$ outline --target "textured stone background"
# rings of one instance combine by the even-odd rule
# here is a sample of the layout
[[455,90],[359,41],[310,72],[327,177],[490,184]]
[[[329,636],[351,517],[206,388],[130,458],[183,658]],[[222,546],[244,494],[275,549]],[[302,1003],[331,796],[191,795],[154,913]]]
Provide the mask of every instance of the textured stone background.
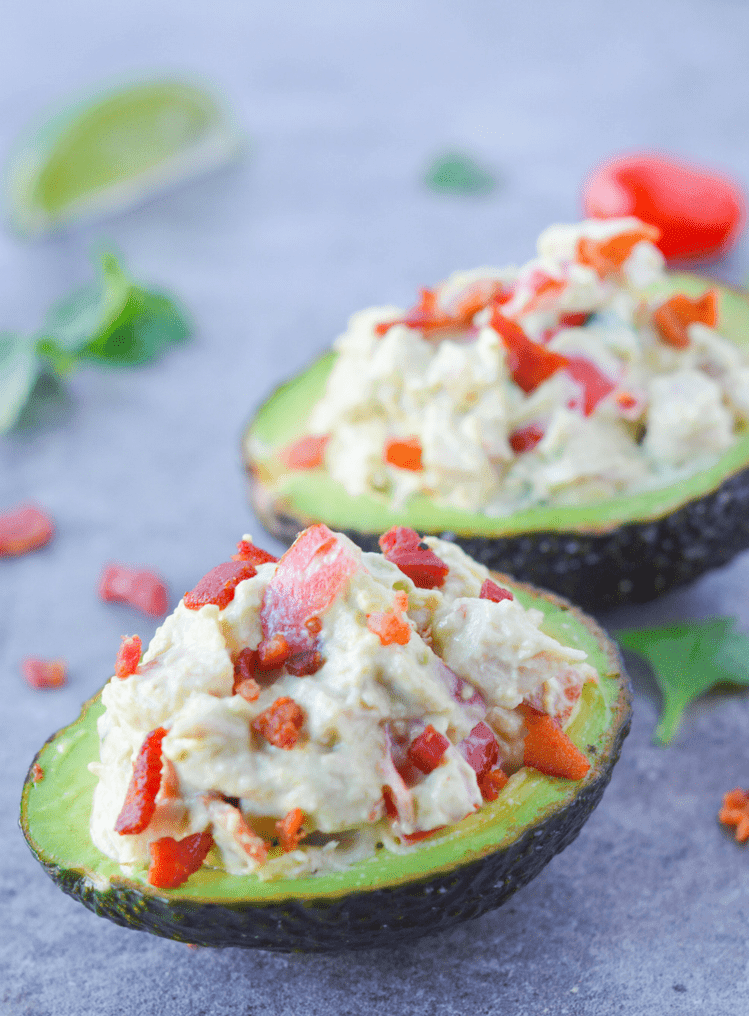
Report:
[[[59,893],[32,859],[15,824],[22,779],[36,749],[106,679],[123,631],[150,637],[156,625],[123,607],[98,602],[94,588],[104,560],[155,566],[168,578],[175,598],[230,549],[244,530],[259,531],[245,504],[238,449],[242,424],[267,391],[328,345],[353,310],[372,302],[410,302],[416,289],[460,267],[527,259],[537,232],[550,221],[576,218],[582,176],[602,157],[625,150],[659,147],[726,168],[749,184],[746,53],[749,7],[731,0],[474,2],[290,3],[278,6],[222,0],[204,4],[30,0],[4,8],[0,36],[0,158],[20,129],[48,103],[109,78],[167,69],[203,76],[223,91],[251,142],[244,162],[114,220],[29,245],[0,232],[0,327],[34,329],[50,301],[89,276],[88,251],[106,237],[124,253],[136,274],[173,288],[195,316],[196,338],[155,365],[133,372],[81,372],[70,381],[71,398],[37,428],[0,439],[0,508],[31,498],[49,507],[59,523],[57,541],[36,555],[0,563],[0,1012],[15,1016],[140,1016],[472,1014],[744,1014],[749,1011],[747,968],[749,858],[715,823],[722,791],[749,781],[747,696],[711,695],[691,710],[675,743],[665,751],[650,745],[658,697],[646,671],[634,668],[637,718],[610,789],[576,843],[503,909],[446,934],[399,949],[328,958],[191,949],[112,926]],[[611,626],[726,613],[749,629],[749,556],[650,606],[602,618]],[[486,198],[442,197],[422,187],[422,171],[433,156],[449,146],[462,146],[498,170],[504,184]],[[47,695],[26,688],[18,664],[27,654],[68,658],[71,683]],[[715,270],[734,283],[747,277],[747,245]]]

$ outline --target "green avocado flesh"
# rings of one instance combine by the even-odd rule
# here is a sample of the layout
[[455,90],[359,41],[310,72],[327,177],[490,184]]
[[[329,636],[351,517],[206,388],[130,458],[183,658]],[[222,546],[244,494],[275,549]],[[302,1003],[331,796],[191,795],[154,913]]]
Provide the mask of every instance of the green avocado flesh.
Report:
[[586,684],[579,712],[566,732],[591,761],[591,770],[581,782],[553,778],[525,768],[514,775],[494,803],[400,855],[383,850],[341,872],[262,883],[256,876],[235,876],[204,866],[177,890],[158,890],[147,884],[145,867],[128,877],[93,845],[88,833],[91,802],[96,779],[86,766],[99,758],[96,722],[103,709],[98,695],[85,704],[79,719],[53,736],[35,757],[44,777],[35,783],[30,769],[23,791],[20,823],[32,851],[58,885],[94,911],[124,925],[196,944],[318,951],[385,945],[434,931],[497,905],[536,874],[551,857],[573,839],[604,791],[629,725],[630,697],[628,682],[615,647],[593,621],[559,599],[515,584],[511,586],[526,607],[531,602],[546,613],[543,629],[566,643],[584,649],[600,676],[600,685]]

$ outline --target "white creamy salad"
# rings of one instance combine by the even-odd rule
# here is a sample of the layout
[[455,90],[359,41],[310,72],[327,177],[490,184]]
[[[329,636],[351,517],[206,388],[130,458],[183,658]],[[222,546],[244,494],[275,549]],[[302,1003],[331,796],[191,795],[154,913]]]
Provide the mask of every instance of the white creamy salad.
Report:
[[[156,860],[165,844],[173,850],[200,840],[205,856],[191,862],[268,879],[336,870],[381,848],[405,851],[431,831],[459,821],[501,793],[507,778],[527,763],[524,746],[531,721],[552,720],[559,737],[577,710],[584,682],[598,680],[582,649],[565,646],[545,632],[541,610],[526,609],[456,545],[398,527],[382,538],[384,554],[364,553],[345,537],[317,524],[304,532],[279,562],[244,538],[235,557],[207,574],[160,627],[142,659],[125,638],[115,673],[101,694],[105,710],[99,721],[101,749],[91,820],[92,842],[127,871]],[[148,749],[152,752],[148,777],[142,774]]]
[[749,364],[744,354],[718,332],[717,292],[708,290],[700,299],[652,297],[653,286],[664,279],[664,260],[654,243],[659,231],[632,218],[550,226],[538,239],[537,256],[520,268],[484,268],[454,274],[409,311],[393,306],[374,307],[355,314],[335,345],[338,355],[324,395],[311,412],[307,440],[318,440],[319,457],[300,457],[287,448],[286,460],[292,469],[322,465],[352,496],[372,494],[398,506],[416,492],[425,493],[442,505],[499,516],[538,504],[579,504],[663,486],[706,467],[732,445],[749,417]]

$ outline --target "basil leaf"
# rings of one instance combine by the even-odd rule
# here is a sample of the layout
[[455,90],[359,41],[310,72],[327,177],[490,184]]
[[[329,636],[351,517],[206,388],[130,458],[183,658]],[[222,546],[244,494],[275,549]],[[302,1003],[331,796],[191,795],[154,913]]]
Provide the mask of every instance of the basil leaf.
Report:
[[437,191],[470,194],[486,194],[496,187],[496,177],[470,156],[459,152],[450,152],[436,159],[426,172],[425,181],[430,188]]
[[33,390],[40,371],[40,363],[35,355],[33,340],[7,332],[0,334],[0,433],[5,433],[16,424]]

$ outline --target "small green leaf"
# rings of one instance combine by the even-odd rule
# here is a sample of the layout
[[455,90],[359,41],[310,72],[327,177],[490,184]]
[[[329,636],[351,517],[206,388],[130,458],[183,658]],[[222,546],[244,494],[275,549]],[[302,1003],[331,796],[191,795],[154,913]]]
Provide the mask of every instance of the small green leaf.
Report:
[[470,156],[459,152],[450,152],[436,159],[427,171],[425,181],[432,189],[444,192],[471,194],[482,194],[490,192],[496,185],[496,177]]
[[33,340],[7,332],[0,334],[0,433],[5,433],[16,424],[33,390],[40,371],[40,363],[35,355]]
[[664,745],[670,742],[677,730],[684,710],[696,698],[716,685],[724,683],[749,686],[749,636],[734,630],[735,618],[717,618],[712,620],[681,622],[667,626],[619,631],[614,634],[623,646],[645,657],[650,664],[663,697],[662,712],[654,734],[654,742]]

